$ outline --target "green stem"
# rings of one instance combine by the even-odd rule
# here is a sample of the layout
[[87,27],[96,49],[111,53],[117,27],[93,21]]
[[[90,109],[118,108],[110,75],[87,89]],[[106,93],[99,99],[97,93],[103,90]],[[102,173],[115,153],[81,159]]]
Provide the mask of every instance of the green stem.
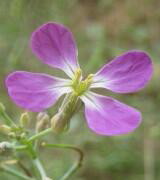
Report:
[[23,150],[27,149],[27,145],[21,145],[19,146],[14,146],[12,147],[16,150]]
[[58,180],[65,180],[72,176],[82,165],[83,160],[84,156],[84,155],[81,149],[78,148],[74,146],[66,144],[44,144],[46,143],[42,144],[44,147],[59,148],[68,149],[76,151],[78,154],[78,159],[68,171]]
[[25,145],[15,146],[14,148],[17,150],[27,150],[31,156],[32,160],[33,163],[37,170],[41,176],[42,180],[44,179],[48,179],[46,178],[50,179],[47,176],[43,167],[40,161],[37,156],[37,152],[36,151],[34,146],[33,148],[33,141],[34,141],[46,135],[52,131],[52,128],[49,128],[36,134],[29,138],[30,139],[25,141]]
[[[28,141],[27,148],[29,153],[31,154],[32,160],[33,163],[39,173],[39,175],[40,175],[42,180],[44,180],[48,178],[46,174],[45,170],[42,165],[39,159],[36,151],[34,147],[33,148],[33,144],[32,141]],[[36,139],[34,138],[33,138],[34,140]]]
[[40,174],[42,180],[45,180],[47,177],[47,175],[39,159],[37,158],[33,160],[34,163]]
[[23,173],[20,173],[14,169],[12,169],[6,166],[1,166],[0,169],[5,172],[17,177],[22,179],[25,180],[35,180],[33,178],[27,177],[28,176],[21,174]]
[[63,176],[58,180],[66,180],[70,177],[78,170],[80,166],[79,166],[75,163]]
[[39,138],[44,136],[50,133],[51,131],[52,133],[52,128],[47,128],[49,129],[45,129],[45,130],[38,133],[29,138],[29,141],[27,142],[32,142],[37,139],[39,139]]
[[18,160],[17,163],[17,164],[23,171],[26,175],[26,176],[33,177],[32,174],[28,169],[21,161],[22,160]]
[[13,127],[17,127],[17,126],[14,122],[7,114],[5,111],[1,111],[0,114],[5,121],[6,124],[10,126],[11,125],[15,126]]

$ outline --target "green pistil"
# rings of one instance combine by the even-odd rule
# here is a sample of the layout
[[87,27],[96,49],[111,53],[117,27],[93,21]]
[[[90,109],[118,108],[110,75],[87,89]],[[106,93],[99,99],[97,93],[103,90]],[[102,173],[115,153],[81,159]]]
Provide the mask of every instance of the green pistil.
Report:
[[73,79],[72,80],[72,85],[71,85],[73,89],[75,94],[78,96],[80,96],[88,90],[92,82],[93,76],[93,74],[88,75],[88,77],[84,80],[82,80],[82,74],[81,69],[77,69],[75,73],[75,75]]

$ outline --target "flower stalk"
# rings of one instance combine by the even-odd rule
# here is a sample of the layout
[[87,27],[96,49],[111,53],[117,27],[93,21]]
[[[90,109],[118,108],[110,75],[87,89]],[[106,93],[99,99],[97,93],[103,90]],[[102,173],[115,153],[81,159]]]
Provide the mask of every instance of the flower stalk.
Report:
[[48,144],[44,142],[43,144],[42,142],[42,146],[45,147],[54,148],[58,148],[67,149],[75,151],[78,155],[77,161],[73,164],[69,170],[60,178],[58,179],[61,180],[66,180],[70,178],[68,177],[71,177],[82,165],[84,157],[84,155],[83,151],[79,148],[71,145],[65,144]]
[[7,126],[8,124],[8,126],[12,125],[13,127],[17,127],[17,126],[14,122],[8,115],[5,111],[5,108],[3,104],[1,102],[0,104],[0,115],[4,120]]
[[[35,166],[40,174],[42,180],[47,180],[48,178],[46,173],[39,159],[37,158],[32,160],[34,161],[33,162]],[[51,180],[51,179],[50,178],[50,180]]]
[[46,129],[36,134],[29,138],[28,142],[32,142],[46,135],[47,135],[52,132],[52,128],[47,128],[49,129]]
[[0,170],[4,172],[12,175],[23,180],[34,180],[36,179],[27,176],[21,173],[16,170],[6,166],[2,165],[0,168]]

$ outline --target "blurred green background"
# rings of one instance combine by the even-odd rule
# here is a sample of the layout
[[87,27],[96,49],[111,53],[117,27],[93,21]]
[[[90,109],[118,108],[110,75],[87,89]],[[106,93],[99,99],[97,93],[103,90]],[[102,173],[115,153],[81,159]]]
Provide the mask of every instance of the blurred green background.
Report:
[[[140,127],[134,132],[128,135],[115,137],[107,137],[97,136],[88,129],[83,114],[83,110],[72,119],[71,128],[68,133],[61,135],[53,135],[49,137],[48,141],[54,143],[69,143],[77,145],[82,148],[85,153],[85,159],[84,164],[78,173],[71,178],[71,180],[154,180],[160,179],[160,159],[159,154],[160,144],[159,140],[160,134],[160,95],[159,91],[160,87],[160,7],[160,0],[0,0],[0,99],[5,105],[8,112],[16,121],[24,110],[17,107],[8,96],[4,83],[6,75],[15,70],[25,70],[35,72],[40,72],[57,75],[64,76],[62,72],[42,64],[31,52],[29,45],[29,40],[32,32],[40,25],[49,21],[55,21],[68,26],[73,33],[79,49],[79,62],[85,74],[94,73],[105,63],[121,53],[128,50],[133,49],[145,50],[149,53],[153,60],[154,66],[154,75],[147,87],[140,92],[134,94],[118,95],[104,91],[101,92],[106,95],[111,95],[124,102],[139,109],[143,115],[143,122]],[[72,163],[75,155],[68,151],[56,150],[42,150],[40,154],[49,175],[54,177],[58,177],[63,174]],[[0,172],[0,179],[7,180],[15,178]],[[56,103],[58,104],[49,110],[50,116],[55,112],[60,102]],[[33,114],[32,122],[35,123],[35,114]],[[22,158],[27,162],[27,158],[22,155]]]

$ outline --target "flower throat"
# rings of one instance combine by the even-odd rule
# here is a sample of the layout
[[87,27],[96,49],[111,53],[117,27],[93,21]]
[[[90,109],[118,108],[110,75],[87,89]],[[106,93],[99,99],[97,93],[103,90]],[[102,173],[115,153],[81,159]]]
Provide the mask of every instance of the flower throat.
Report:
[[76,96],[80,96],[84,94],[89,88],[92,82],[93,76],[93,74],[89,74],[85,80],[82,80],[82,72],[80,68],[79,68],[75,71],[75,75],[73,79],[72,78],[72,82],[71,86]]

